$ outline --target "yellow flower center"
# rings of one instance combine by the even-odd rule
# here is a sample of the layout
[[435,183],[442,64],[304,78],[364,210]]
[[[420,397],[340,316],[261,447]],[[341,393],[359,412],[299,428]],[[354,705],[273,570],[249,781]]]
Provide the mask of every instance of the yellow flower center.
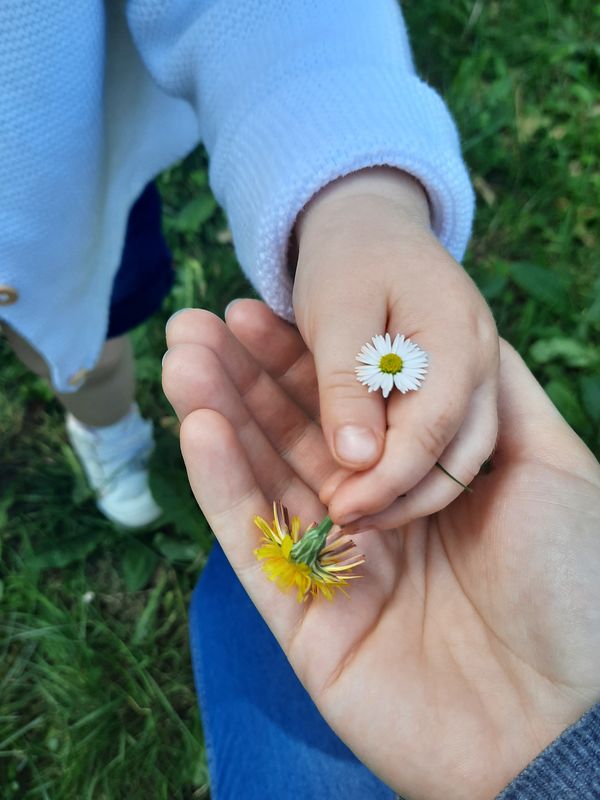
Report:
[[383,356],[380,361],[379,367],[381,372],[389,374],[396,374],[402,371],[403,365],[403,361],[397,354],[391,353]]

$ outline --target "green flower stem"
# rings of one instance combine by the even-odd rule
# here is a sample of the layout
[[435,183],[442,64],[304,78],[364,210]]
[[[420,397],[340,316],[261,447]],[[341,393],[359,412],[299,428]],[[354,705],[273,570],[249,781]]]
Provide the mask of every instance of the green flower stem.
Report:
[[468,486],[464,484],[456,478],[450,473],[438,462],[436,462],[436,466],[446,475],[452,480],[463,488],[466,492],[473,493],[473,489]]
[[321,551],[325,544],[328,535],[333,525],[331,518],[326,515],[323,520],[315,527],[306,531],[302,537],[293,546],[290,553],[290,558],[297,563],[303,563],[311,567],[315,564]]

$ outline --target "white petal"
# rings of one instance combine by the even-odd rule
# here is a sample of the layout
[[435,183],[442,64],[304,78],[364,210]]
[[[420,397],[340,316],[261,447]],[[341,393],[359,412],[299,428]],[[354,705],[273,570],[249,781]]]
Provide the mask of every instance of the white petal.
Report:
[[379,381],[381,373],[376,368],[372,367],[365,367],[361,368],[358,368],[357,376],[364,381],[371,383],[374,381]]
[[400,354],[400,350],[402,347],[404,340],[404,335],[397,334],[394,340],[392,347],[392,352],[398,355]]
[[404,360],[408,359],[411,352],[406,340],[398,342],[397,354]]
[[381,376],[379,375],[368,381],[369,391],[376,391],[380,389],[381,383]]
[[381,370],[377,367],[371,366],[364,369],[368,370],[368,374],[371,378],[382,375],[381,374]]
[[402,373],[397,373],[394,377],[394,383],[397,389],[403,393],[406,391],[406,380]]
[[394,385],[394,377],[390,374],[382,374],[381,386],[384,398],[387,398],[391,391]]
[[378,354],[382,356],[388,353],[390,351],[386,347],[386,343],[384,337],[380,335],[376,335],[378,336],[373,337],[373,343]]
[[418,362],[427,363],[428,359],[427,358],[427,354],[420,350],[416,350],[406,354],[405,360],[411,362]]
[[[415,343],[401,334],[396,334],[393,339],[387,331],[385,334],[372,337],[372,343],[365,344],[355,359],[363,366],[355,367],[355,372],[358,380],[372,392],[381,389],[383,395],[386,399],[394,387],[403,393],[419,389],[428,369],[428,354]],[[380,365],[382,357],[392,353],[398,355],[403,361],[402,371],[394,375],[381,372]]]
[[380,357],[373,358],[372,356],[359,355],[355,359],[360,363],[375,367],[379,364]]
[[358,379],[364,381],[370,381],[379,376],[380,375],[379,370],[373,367],[366,367],[362,368],[357,368],[356,372]]
[[404,387],[405,379],[403,373],[398,373],[393,376],[394,382],[395,385],[397,389],[402,390],[403,385]]
[[356,373],[357,380],[362,383],[368,383],[370,379],[371,378],[367,375],[362,373]]
[[398,389],[403,393],[413,390],[417,390],[420,386],[419,382],[415,378],[408,376],[403,373],[400,373],[395,376],[395,384]]
[[426,374],[426,370],[418,368],[416,369],[410,366],[408,366],[403,370],[403,374],[409,376],[418,377],[422,377]]

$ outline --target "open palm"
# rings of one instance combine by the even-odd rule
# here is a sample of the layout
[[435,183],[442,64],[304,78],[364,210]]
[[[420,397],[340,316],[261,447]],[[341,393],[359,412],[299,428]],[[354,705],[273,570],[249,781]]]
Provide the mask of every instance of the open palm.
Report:
[[500,398],[501,434],[490,470],[476,477],[471,494],[464,494],[442,512],[391,531],[358,533],[355,540],[368,559],[362,569],[363,579],[352,584],[350,598],[298,604],[267,581],[253,555],[258,539],[252,515],[269,517],[271,500],[278,497],[307,524],[326,513],[317,492],[344,477],[327,451],[317,420],[317,391],[312,360],[297,333],[255,300],[235,304],[227,320],[245,349],[216,317],[197,310],[178,315],[169,325],[164,387],[182,422],[181,443],[193,491],[236,572],[282,646],[293,667],[331,726],[369,767],[398,792],[410,798],[491,798],[556,736],[600,698],[600,625],[598,619],[600,604],[600,469],[592,456],[562,420],[517,355],[503,345]]

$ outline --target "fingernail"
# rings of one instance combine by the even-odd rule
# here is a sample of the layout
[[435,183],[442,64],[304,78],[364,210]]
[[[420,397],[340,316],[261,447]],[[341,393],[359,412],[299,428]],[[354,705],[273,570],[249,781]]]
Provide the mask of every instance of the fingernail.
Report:
[[165,327],[165,331],[166,331],[170,323],[180,314],[185,311],[188,311],[192,309],[185,307],[180,309],[179,309],[172,314],[167,321]]
[[334,442],[335,450],[338,457],[343,461],[358,465],[372,462],[376,458],[379,448],[377,439],[373,431],[369,428],[354,426],[345,426],[337,430]]
[[237,303],[238,303],[241,298],[238,298],[231,300],[227,305],[224,312],[224,316],[226,317],[231,308]]
[[361,520],[360,522],[356,527],[352,526],[346,526],[351,528],[345,531],[346,534],[350,536],[369,535],[379,533],[379,530],[373,525],[364,525]]
[[357,520],[361,518],[362,514],[360,513],[352,513],[344,517],[344,516],[340,519],[336,519],[336,524],[341,527],[345,527],[350,525]]

